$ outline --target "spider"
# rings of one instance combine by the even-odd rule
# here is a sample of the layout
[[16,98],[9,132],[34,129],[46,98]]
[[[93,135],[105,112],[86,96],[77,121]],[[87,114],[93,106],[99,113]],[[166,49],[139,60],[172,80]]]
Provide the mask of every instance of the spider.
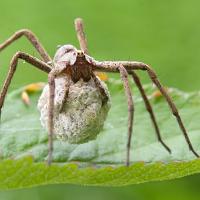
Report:
[[[18,31],[3,43],[0,46],[0,52],[13,42],[20,38],[21,36],[25,36],[32,44],[41,56],[42,60],[41,60],[26,53],[19,51],[14,55],[10,63],[10,68],[2,88],[0,95],[0,111],[2,109],[7,92],[12,79],[17,67],[18,61],[19,59],[23,60],[37,68],[48,74],[49,93],[48,120],[48,156],[47,163],[50,165],[52,161],[53,143],[53,128],[54,126],[53,121],[54,113],[55,79],[60,76],[68,76],[75,83],[81,79],[87,83],[92,78],[103,97],[102,104],[107,102],[108,97],[104,89],[101,85],[98,78],[96,77],[95,72],[101,71],[99,72],[119,73],[122,81],[127,99],[128,109],[128,134],[126,150],[126,165],[129,166],[130,162],[130,153],[131,141],[134,117],[134,104],[132,96],[132,92],[129,83],[128,76],[130,75],[138,88],[151,119],[158,140],[169,153],[171,153],[170,148],[163,142],[153,110],[140,80],[136,72],[138,70],[146,71],[150,79],[155,85],[166,100],[170,108],[172,113],[175,117],[180,128],[184,136],[189,148],[196,157],[200,157],[194,149],[188,135],[178,111],[170,96],[169,95],[158,79],[156,74],[149,65],[142,62],[134,61],[97,61],[93,58],[89,56],[86,38],[84,33],[83,22],[81,18],[77,18],[75,21],[75,27],[81,50],[77,50],[73,45],[65,45],[59,48],[53,60],[52,59],[34,34],[30,30],[24,29]],[[66,88],[66,99],[68,93]]]

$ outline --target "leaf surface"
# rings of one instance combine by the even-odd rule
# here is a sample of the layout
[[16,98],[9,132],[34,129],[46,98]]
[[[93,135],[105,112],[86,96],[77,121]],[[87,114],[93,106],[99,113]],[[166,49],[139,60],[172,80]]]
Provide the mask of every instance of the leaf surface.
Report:
[[[163,97],[152,95],[156,90],[152,85],[146,85],[144,86],[155,112],[158,123],[163,139],[173,152],[169,154],[157,140],[149,115],[145,108],[144,104],[137,89],[132,85],[135,105],[135,117],[131,151],[131,166],[127,168],[124,166],[126,155],[127,129],[127,109],[126,100],[122,85],[115,80],[110,80],[108,84],[112,99],[112,106],[102,131],[96,139],[87,143],[78,145],[70,144],[58,140],[54,140],[53,164],[49,168],[45,162],[48,152],[47,137],[47,133],[41,126],[39,119],[40,115],[37,109],[37,103],[40,93],[33,93],[31,96],[31,106],[28,107],[23,104],[20,98],[22,88],[12,92],[8,95],[6,101],[2,114],[2,119],[0,129],[0,189],[9,189],[29,187],[39,185],[61,183],[69,183],[87,185],[119,186],[140,183],[150,181],[172,179],[200,172],[200,160],[195,158],[193,154],[189,150],[187,145],[176,121]],[[173,88],[168,90],[178,108],[181,116],[188,131],[189,136],[195,149],[200,153],[200,92],[186,93]]]

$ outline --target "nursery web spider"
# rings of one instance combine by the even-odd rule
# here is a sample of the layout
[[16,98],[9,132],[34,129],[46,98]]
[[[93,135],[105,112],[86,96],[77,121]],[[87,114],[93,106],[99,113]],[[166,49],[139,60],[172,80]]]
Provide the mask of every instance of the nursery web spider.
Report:
[[[146,71],[150,79],[156,86],[166,100],[172,112],[175,117],[188,145],[190,149],[197,158],[199,156],[192,145],[178,111],[170,96],[169,95],[158,79],[156,74],[149,65],[141,62],[133,61],[97,61],[88,55],[87,43],[83,28],[83,24],[82,19],[78,18],[75,21],[75,27],[81,50],[77,50],[73,45],[65,45],[59,48],[53,60],[50,57],[35,35],[29,30],[24,29],[17,32],[2,44],[0,46],[0,52],[13,42],[20,38],[21,36],[25,36],[32,44],[39,53],[42,59],[42,60],[20,51],[14,55],[10,63],[9,71],[2,88],[0,95],[0,110],[1,110],[10,84],[17,67],[18,60],[21,59],[48,74],[49,92],[48,128],[48,137],[49,141],[48,146],[48,164],[50,164],[52,160],[53,142],[53,116],[55,88],[55,80],[57,76],[69,76],[74,83],[82,79],[87,82],[92,78],[95,82],[101,93],[104,98],[102,100],[105,104],[108,98],[94,72],[98,71],[103,72],[115,72],[120,73],[121,78],[127,98],[128,106],[128,133],[127,146],[126,165],[130,165],[130,149],[134,115],[134,105],[132,96],[132,92],[129,85],[128,75],[130,75],[138,88],[144,101],[147,112],[148,111],[154,127],[158,140],[169,153],[171,153],[170,149],[164,142],[161,137],[157,122],[152,108],[138,76],[135,71],[140,70]],[[66,98],[67,96],[67,88],[66,90]]]

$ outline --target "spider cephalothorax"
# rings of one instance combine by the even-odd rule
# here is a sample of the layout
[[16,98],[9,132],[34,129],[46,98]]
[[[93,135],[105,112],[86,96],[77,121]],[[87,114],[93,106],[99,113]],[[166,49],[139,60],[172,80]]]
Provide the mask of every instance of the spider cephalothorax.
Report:
[[[48,163],[50,164],[52,160],[54,124],[54,102],[56,87],[56,79],[59,77],[68,77],[74,84],[80,80],[87,84],[91,79],[101,94],[100,97],[102,102],[102,106],[108,102],[109,98],[108,93],[94,73],[95,71],[110,72],[116,72],[120,74],[124,87],[128,105],[128,131],[127,148],[126,165],[129,165],[130,161],[130,151],[132,131],[133,127],[134,105],[132,94],[129,84],[128,75],[130,75],[135,83],[136,86],[139,90],[144,101],[147,112],[148,111],[157,136],[158,140],[169,153],[171,153],[170,149],[164,142],[161,137],[157,122],[152,108],[144,89],[138,76],[136,73],[137,70],[141,70],[147,72],[148,76],[158,89],[166,100],[172,112],[175,117],[187,143],[189,148],[196,157],[200,157],[194,149],[191,143],[179,113],[175,105],[165,89],[161,84],[155,72],[145,63],[134,61],[97,61],[89,56],[86,39],[83,30],[83,24],[81,19],[75,19],[75,26],[81,50],[77,50],[73,45],[65,45],[59,48],[53,60],[53,61],[44,48],[40,43],[35,35],[31,31],[24,29],[17,32],[2,44],[0,46],[0,51],[7,47],[10,44],[22,36],[26,36],[39,53],[42,58],[42,61],[28,54],[21,52],[17,52],[12,58],[8,75],[5,81],[0,94],[0,110],[2,108],[7,91],[17,67],[18,59],[22,59],[48,74],[49,93],[48,94],[48,122],[47,126],[48,128],[49,144]],[[68,95],[69,89],[69,85],[65,84],[64,91],[64,99],[62,104],[63,106]],[[62,112],[62,105],[59,111]]]
[[62,70],[62,73],[66,73],[73,81],[75,83],[81,79],[81,78],[86,82],[90,80],[92,76],[92,68],[89,56],[85,54],[82,50],[77,50],[74,46],[70,45],[64,45],[59,48],[56,53],[53,61],[54,63],[55,68]]

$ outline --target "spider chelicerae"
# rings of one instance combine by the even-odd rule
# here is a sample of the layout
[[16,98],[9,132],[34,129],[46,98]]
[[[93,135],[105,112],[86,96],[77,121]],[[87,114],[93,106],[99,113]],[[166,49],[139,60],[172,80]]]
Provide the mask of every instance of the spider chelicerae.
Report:
[[[16,70],[19,59],[23,60],[37,68],[48,74],[49,93],[48,110],[48,164],[51,164],[52,160],[53,144],[53,130],[54,126],[53,122],[54,114],[55,79],[60,76],[66,76],[71,79],[74,84],[81,79],[86,82],[93,79],[102,96],[102,104],[106,103],[108,99],[107,93],[96,76],[95,71],[114,73],[115,72],[120,73],[121,78],[127,98],[128,108],[128,133],[127,144],[126,165],[130,165],[130,152],[132,131],[133,127],[134,111],[134,105],[132,96],[132,92],[129,85],[128,76],[130,75],[138,88],[144,101],[147,112],[148,111],[154,127],[158,140],[169,153],[171,153],[170,149],[164,142],[161,137],[157,122],[153,110],[139,78],[135,71],[139,70],[146,71],[149,77],[161,93],[166,100],[172,112],[175,117],[188,145],[190,149],[197,158],[199,156],[192,145],[178,111],[175,105],[164,87],[162,86],[155,73],[150,66],[142,62],[134,61],[97,61],[88,55],[87,41],[83,29],[83,23],[82,19],[78,18],[75,21],[75,27],[81,50],[77,50],[73,45],[65,45],[59,48],[53,60],[52,59],[34,34],[29,30],[25,29],[18,31],[12,36],[0,45],[0,52],[22,36],[25,36],[32,44],[41,56],[42,60],[20,51],[14,55],[10,63],[9,71],[2,88],[0,95],[0,111],[2,109],[7,92],[14,74]],[[68,88],[65,89],[67,99]]]

